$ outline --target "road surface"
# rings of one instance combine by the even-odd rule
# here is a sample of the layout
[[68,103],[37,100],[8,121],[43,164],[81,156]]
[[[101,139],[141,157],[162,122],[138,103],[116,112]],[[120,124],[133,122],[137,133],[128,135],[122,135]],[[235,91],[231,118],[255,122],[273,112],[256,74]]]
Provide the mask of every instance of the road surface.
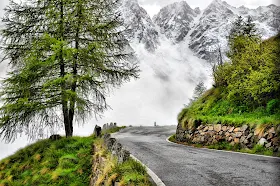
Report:
[[190,186],[194,185],[199,186],[209,185],[228,186],[239,186],[243,185],[262,186],[280,186],[280,159],[227,152],[195,148],[167,142],[166,139],[170,135],[175,133],[176,127],[174,126],[167,126],[165,127],[133,127],[127,128],[113,135],[128,150],[137,158],[150,168],[163,182],[167,186]]

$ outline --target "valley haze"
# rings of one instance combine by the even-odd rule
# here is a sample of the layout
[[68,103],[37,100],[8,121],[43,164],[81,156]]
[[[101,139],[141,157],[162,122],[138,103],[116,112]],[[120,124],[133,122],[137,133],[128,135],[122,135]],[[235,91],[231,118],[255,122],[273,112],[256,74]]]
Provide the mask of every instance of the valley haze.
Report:
[[[140,78],[125,84],[120,88],[113,91],[109,96],[107,101],[111,108],[105,112],[102,118],[95,119],[94,117],[81,127],[75,126],[74,135],[88,136],[92,133],[95,125],[102,125],[105,123],[116,122],[120,125],[141,125],[146,126],[153,125],[154,121],[159,125],[177,125],[177,115],[192,96],[195,86],[202,80],[209,89],[212,85],[211,72],[211,65],[206,61],[209,57],[208,50],[213,50],[219,44],[226,50],[226,31],[232,22],[240,12],[244,12],[243,15],[254,15],[264,39],[274,35],[274,26],[279,28],[279,23],[271,26],[269,22],[274,21],[274,16],[280,15],[280,7],[273,7],[274,13],[266,7],[257,9],[260,6],[267,6],[271,4],[279,5],[278,0],[267,1],[263,0],[259,1],[252,0],[248,1],[226,1],[227,3],[217,0],[213,1],[193,0],[172,4],[178,1],[159,0],[125,0],[121,10],[124,14],[126,25],[131,25],[133,31],[127,34],[135,51],[138,58],[141,71]],[[0,159],[1,159],[30,143],[24,135],[16,140],[13,144],[6,144],[0,141]],[[5,77],[7,66],[6,64],[0,64],[0,78]],[[0,15],[3,16],[3,8],[8,4],[6,0],[1,0],[0,5]],[[229,15],[229,19],[224,22],[220,22],[219,17]],[[257,16],[258,11],[267,16],[264,20]],[[216,20],[209,21],[212,15],[217,16]],[[243,5],[253,9],[241,8],[235,8]],[[63,130],[58,130],[54,133],[64,134]],[[201,7],[199,12],[194,9],[197,7]],[[204,11],[208,9],[211,13],[206,14]],[[209,42],[213,46],[209,49]],[[229,9],[232,13],[226,14]],[[194,33],[197,29],[198,33]],[[202,38],[205,34],[206,38]],[[172,19],[175,17],[179,19]]]

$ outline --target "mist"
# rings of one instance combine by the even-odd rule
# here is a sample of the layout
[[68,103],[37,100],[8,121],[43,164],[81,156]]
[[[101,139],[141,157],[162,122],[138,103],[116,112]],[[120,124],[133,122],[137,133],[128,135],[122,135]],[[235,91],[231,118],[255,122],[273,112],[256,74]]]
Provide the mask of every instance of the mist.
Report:
[[[194,88],[198,82],[203,81],[209,88],[211,84],[210,68],[207,62],[195,56],[190,50],[186,42],[176,45],[172,44],[162,37],[161,44],[155,53],[151,53],[146,50],[143,45],[135,42],[132,45],[139,60],[139,64],[141,71],[139,79],[133,79],[119,88],[114,90],[107,99],[107,103],[112,107],[104,113],[102,118],[90,118],[84,125],[80,126],[76,123],[74,130],[74,135],[81,136],[87,136],[92,134],[95,125],[103,126],[104,123],[115,122],[120,126],[124,125],[143,126],[152,126],[155,122],[159,125],[177,125],[177,115],[192,96]],[[31,142],[27,140],[26,135],[18,138],[13,144],[6,144],[0,141],[0,159],[14,153],[17,149],[25,146]],[[5,77],[7,66],[6,64],[1,64],[0,78]],[[63,129],[54,132],[64,135]]]
[[[195,85],[202,81],[209,87],[211,86],[210,68],[207,62],[194,56],[188,47],[188,42],[186,41],[176,45],[171,44],[165,37],[160,38],[161,44],[154,53],[148,52],[142,44],[135,42],[131,43],[139,60],[139,64],[141,71],[139,79],[134,79],[111,92],[106,102],[112,107],[106,111],[101,118],[91,118],[83,125],[76,124],[74,127],[74,135],[79,136],[89,136],[93,131],[96,124],[102,126],[106,123],[115,122],[120,126],[124,125],[143,126],[152,126],[155,122],[159,125],[177,125],[177,115],[192,96]],[[12,144],[7,144],[3,141],[0,141],[0,159],[1,159],[16,152],[20,148],[22,148],[29,144],[34,142],[28,140],[27,136],[19,136]],[[0,79],[5,78],[8,68],[7,62],[0,63]],[[0,16],[3,17],[3,9],[7,4],[6,0],[0,3]],[[64,135],[63,129],[54,132],[63,135]]]

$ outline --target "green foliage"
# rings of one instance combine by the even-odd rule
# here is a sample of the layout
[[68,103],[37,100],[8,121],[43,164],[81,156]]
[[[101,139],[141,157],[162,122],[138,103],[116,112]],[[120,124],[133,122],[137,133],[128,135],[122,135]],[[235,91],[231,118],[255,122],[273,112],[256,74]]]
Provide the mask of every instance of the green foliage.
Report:
[[168,140],[172,142],[176,142],[176,134],[175,134],[171,136],[170,136]]
[[198,83],[195,88],[193,93],[193,97],[190,99],[189,100],[189,104],[187,105],[190,105],[200,97],[206,90],[206,88],[203,82],[202,81]]
[[280,113],[280,100],[278,99],[272,99],[274,100],[270,100],[267,104],[267,105],[266,109],[269,114],[274,114],[278,112]]
[[115,133],[120,131],[121,130],[126,128],[126,126],[121,126],[123,127],[115,127],[110,129],[104,130],[102,130],[102,134],[107,134],[105,133],[110,134]]
[[218,67],[214,75],[215,85],[219,87],[224,87],[224,91],[227,95],[227,100],[241,106],[241,105],[254,108],[266,105],[269,100],[274,99],[278,99],[280,94],[280,86],[279,81],[280,77],[279,70],[280,70],[279,51],[280,35],[263,42],[260,41],[260,37],[256,33],[256,29],[250,17],[245,22],[240,16],[234,24],[233,28],[229,37],[229,46],[228,57],[230,61]]
[[11,65],[11,71],[1,85],[1,100],[4,104],[0,109],[0,125],[1,131],[0,136],[9,141],[13,141],[17,133],[28,131],[27,134],[32,138],[36,138],[38,134],[46,129],[64,125],[67,137],[73,135],[73,125],[74,119],[84,122],[92,113],[96,115],[101,114],[108,108],[106,97],[112,88],[118,87],[132,78],[137,78],[139,70],[133,51],[129,50],[129,42],[125,39],[124,32],[118,10],[119,1],[111,0],[106,1],[100,0],[75,0],[71,1],[65,0],[52,1],[46,0],[30,0],[23,3],[10,2],[10,6],[6,8],[6,15],[3,20],[4,26],[2,33],[3,38],[1,48],[4,55],[3,60],[8,60]]
[[146,170],[146,168],[138,162],[132,159],[129,160],[121,164],[117,164],[116,168],[115,166],[111,174],[117,173],[119,176],[119,181],[125,185],[141,185],[150,186],[151,184],[148,177]]
[[43,140],[22,149],[17,152],[13,155],[0,161],[0,184],[15,186],[18,185],[74,185],[78,186],[83,185],[88,185],[91,172],[91,146],[94,141],[93,137],[87,137],[83,138],[79,137],[70,138],[63,138],[60,140],[55,141],[49,140]]
[[280,76],[280,34],[267,40],[261,42],[259,37],[256,33],[255,26],[250,18],[245,22],[240,16],[235,23],[229,37],[229,48],[228,57],[231,61],[219,65],[214,72],[215,87],[207,91],[199,98],[181,112],[178,116],[178,123],[184,126],[188,125],[190,120],[197,121],[204,123],[221,123],[225,125],[229,125],[240,126],[244,124],[250,124],[252,127],[263,124],[270,125],[280,125],[280,82],[279,84]]

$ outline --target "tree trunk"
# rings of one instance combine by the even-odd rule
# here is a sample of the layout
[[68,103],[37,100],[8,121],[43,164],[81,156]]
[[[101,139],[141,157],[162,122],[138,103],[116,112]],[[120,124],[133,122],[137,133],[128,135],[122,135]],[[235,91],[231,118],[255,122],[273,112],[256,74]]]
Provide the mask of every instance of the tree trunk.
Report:
[[[71,98],[70,101],[69,118],[69,124],[71,129],[72,135],[73,133],[73,123],[75,112],[75,108],[76,100],[75,98]],[[71,87],[72,92],[76,92],[77,84],[77,79],[76,81],[78,71],[77,69],[78,53],[76,53],[74,58],[73,67],[73,74],[74,80]],[[77,52],[79,48],[79,36],[81,20],[81,8],[79,4],[78,7],[78,11],[77,13],[78,21],[75,38],[75,48]]]
[[[61,85],[61,94],[62,104],[62,108],[64,123],[66,137],[72,137],[73,135],[73,128],[70,123],[69,117],[68,104],[66,100],[65,89],[66,89],[65,82],[62,82]],[[61,0],[60,3],[60,40],[63,41],[64,41],[64,9],[63,0]],[[61,47],[59,59],[60,61],[60,76],[62,79],[65,75],[65,67],[63,55],[63,44]]]

